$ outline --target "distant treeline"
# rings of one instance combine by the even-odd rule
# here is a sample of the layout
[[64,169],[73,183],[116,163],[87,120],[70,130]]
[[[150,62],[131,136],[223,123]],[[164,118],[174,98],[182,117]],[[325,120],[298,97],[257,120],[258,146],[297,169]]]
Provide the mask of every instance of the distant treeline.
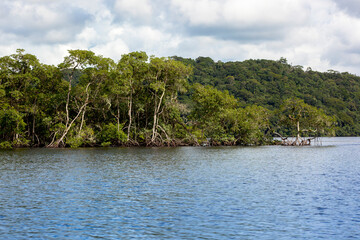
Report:
[[[346,72],[341,73],[330,69],[326,72],[320,72],[314,71],[310,68],[304,70],[302,66],[293,66],[287,63],[287,61],[284,57],[277,61],[269,60],[248,60],[241,62],[214,62],[210,57],[200,57],[194,60],[177,57],[172,57],[175,59],[193,67],[193,74],[190,79],[190,83],[199,83],[205,85],[210,85],[221,91],[227,90],[239,101],[241,106],[246,106],[255,104],[270,110],[274,110],[278,109],[285,99],[294,98],[302,99],[306,103],[317,108],[323,109],[325,113],[336,117],[336,136],[360,136],[360,77]],[[273,119],[270,127],[276,127],[278,119]]]
[[214,62],[210,58],[186,59],[177,57],[167,58],[148,57],[145,52],[134,52],[124,55],[117,62],[86,50],[70,50],[64,61],[57,66],[43,64],[33,55],[20,49],[14,54],[0,58],[0,148],[23,147],[137,146],[222,145],[257,145],[271,143],[275,132],[282,134],[318,136],[333,133],[334,119],[325,114],[335,115],[340,128],[337,130],[339,135],[356,135],[360,133],[359,122],[359,113],[355,111],[359,105],[359,79],[351,74],[329,73],[320,73],[309,70],[305,72],[299,67],[292,67],[283,59],[279,61],[251,60],[243,62],[229,63]]

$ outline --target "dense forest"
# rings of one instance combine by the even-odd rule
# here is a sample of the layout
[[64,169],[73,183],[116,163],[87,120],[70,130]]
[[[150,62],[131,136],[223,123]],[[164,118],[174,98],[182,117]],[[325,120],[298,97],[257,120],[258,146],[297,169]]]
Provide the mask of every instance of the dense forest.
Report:
[[[210,85],[222,91],[227,90],[240,101],[241,106],[246,106],[255,104],[263,107],[269,110],[274,110],[279,109],[284,100],[295,97],[302,100],[306,103],[317,108],[323,109],[325,113],[336,117],[336,136],[360,136],[360,77],[354,75],[346,72],[342,73],[332,70],[325,72],[320,72],[314,71],[310,68],[304,70],[302,66],[293,66],[287,63],[287,61],[284,57],[277,61],[269,60],[248,60],[241,62],[214,62],[211,58],[205,57],[200,57],[195,60],[178,57],[172,57],[175,59],[193,67],[194,74],[190,77],[190,83],[199,83],[205,85]],[[272,119],[271,127],[276,128],[278,119]],[[186,95],[182,97],[186,100]]]
[[[358,109],[359,103],[359,79],[352,74],[332,72],[321,73],[290,66],[284,58],[279,61],[253,60],[242,62],[215,63],[211,58],[185,59],[177,57],[166,58],[150,57],[144,52],[134,52],[123,55],[118,62],[86,50],[69,50],[68,54],[58,66],[43,64],[33,55],[19,49],[14,54],[0,58],[0,148],[25,147],[133,146],[223,145],[256,145],[273,143],[273,136],[297,136],[298,143],[304,142],[303,135],[312,137],[334,134],[335,128],[338,135],[356,135],[360,134]],[[336,121],[339,127],[334,128]]]

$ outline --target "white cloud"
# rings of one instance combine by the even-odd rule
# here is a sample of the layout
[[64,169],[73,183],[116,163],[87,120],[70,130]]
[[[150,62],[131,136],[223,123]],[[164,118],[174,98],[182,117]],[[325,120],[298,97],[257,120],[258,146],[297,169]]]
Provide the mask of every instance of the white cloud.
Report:
[[293,0],[275,0],[271,1],[257,0],[247,0],[243,1],[233,0],[201,0],[197,1],[187,0],[172,0],[173,10],[180,13],[191,26],[210,26],[218,26],[229,25],[240,29],[257,26],[272,26],[302,24],[305,22],[309,14],[309,9],[307,1]]
[[360,2],[357,0],[334,0],[339,7],[352,15],[359,17],[360,15]]
[[0,4],[0,8],[5,9],[0,16],[0,28],[2,32],[9,34],[13,34],[17,36],[19,42],[33,42],[34,44],[59,43],[67,42],[73,40],[76,33],[82,29],[86,22],[92,17],[78,8],[68,9],[63,9],[61,4],[53,3],[41,4],[41,1],[36,1],[36,3],[23,1],[6,1],[1,3]]
[[186,0],[171,0],[173,10],[178,11],[182,14],[182,17],[185,17],[185,20],[190,22],[191,25],[200,25],[204,24],[207,25],[212,24],[216,24],[220,20],[221,16],[221,12],[219,11],[221,7],[221,2],[213,0],[200,0],[196,1]]
[[309,14],[309,10],[305,4],[300,1],[279,0],[267,1],[258,0],[244,1],[229,0],[224,2],[223,11],[223,19],[225,19],[225,22],[229,24],[237,24],[241,29],[241,26],[275,26],[292,25],[304,24]]
[[122,39],[122,37],[124,33],[124,29],[121,27],[115,27],[109,31],[107,35],[108,39],[108,41],[102,43],[97,45],[91,49],[93,51],[98,54],[100,54],[106,57],[110,57],[111,58],[115,61],[119,60],[122,54],[129,52],[129,49],[127,45]]
[[244,60],[250,58],[278,59],[283,56],[295,65],[310,66],[314,69],[324,71],[332,69],[360,74],[358,67],[360,63],[360,31],[360,2],[353,0],[240,0],[172,0],[168,1],[158,0],[61,0],[5,0],[0,2],[0,55],[8,55],[14,53],[17,48],[23,48],[36,55],[44,62],[55,64],[61,62],[69,49],[88,49],[118,61],[122,54],[132,51],[146,51],[149,55],[166,56],[177,55],[187,57],[209,56],[216,60]]
[[135,21],[139,19],[144,20],[144,19],[148,19],[151,17],[152,13],[152,8],[148,0],[130,0],[132,1],[126,0],[116,0],[115,6],[114,7],[116,12],[120,15],[124,14],[130,17]]

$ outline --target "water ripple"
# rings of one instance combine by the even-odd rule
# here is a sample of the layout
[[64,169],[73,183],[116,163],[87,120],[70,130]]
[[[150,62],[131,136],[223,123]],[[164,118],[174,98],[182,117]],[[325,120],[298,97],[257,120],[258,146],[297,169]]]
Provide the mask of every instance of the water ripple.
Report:
[[0,152],[0,239],[195,239],[360,239],[360,233],[360,164],[358,144],[349,144],[349,139],[342,140],[336,139],[337,145],[300,148],[274,146],[256,147],[174,148],[120,148],[98,149],[29,149]]

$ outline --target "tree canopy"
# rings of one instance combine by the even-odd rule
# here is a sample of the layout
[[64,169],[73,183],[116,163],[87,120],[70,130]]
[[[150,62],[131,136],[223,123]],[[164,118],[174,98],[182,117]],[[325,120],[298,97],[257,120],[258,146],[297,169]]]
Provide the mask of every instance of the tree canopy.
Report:
[[[55,147],[104,146],[161,146],[200,145],[204,143],[215,145],[254,145],[270,143],[272,139],[272,130],[281,125],[280,133],[294,133],[292,119],[282,118],[291,112],[290,102],[281,97],[291,95],[291,91],[301,85],[289,80],[287,73],[290,69],[286,62],[272,63],[283,75],[274,70],[270,72],[259,65],[264,63],[249,61],[243,66],[233,63],[216,63],[209,58],[199,58],[195,61],[176,57],[170,58],[148,57],[145,52],[134,52],[124,55],[117,61],[96,54],[87,50],[69,50],[62,63],[57,66],[43,64],[33,55],[20,49],[14,54],[0,58],[0,148],[32,146]],[[331,119],[325,115],[332,112],[315,108],[306,100],[294,100],[296,105],[303,106],[306,111],[301,117],[301,132],[314,132],[328,135]],[[354,101],[350,107],[338,98],[329,97],[323,102],[330,102],[337,108],[344,107],[344,115],[337,115],[336,121],[344,123],[343,127],[351,126],[347,123],[355,123],[356,113],[348,115],[348,111],[355,112],[358,103]],[[315,106],[319,107],[317,96],[312,97],[309,92],[308,100],[314,99]],[[302,70],[290,68],[302,77]],[[351,100],[356,91],[345,96]],[[264,81],[272,81],[272,85],[264,84]],[[271,75],[273,79],[263,80]],[[304,83],[300,76],[297,81]],[[351,74],[348,79],[356,79]],[[350,84],[348,88],[357,88]],[[277,115],[281,111],[283,116]]]
[[279,125],[284,126],[291,132],[292,132],[292,136],[296,136],[295,140],[287,143],[291,145],[303,145],[310,144],[311,138],[303,139],[304,136],[311,137],[316,137],[324,135],[334,135],[334,126],[335,118],[330,116],[326,115],[323,110],[314,107],[307,104],[302,100],[294,98],[290,98],[285,100],[278,111],[280,121]]

